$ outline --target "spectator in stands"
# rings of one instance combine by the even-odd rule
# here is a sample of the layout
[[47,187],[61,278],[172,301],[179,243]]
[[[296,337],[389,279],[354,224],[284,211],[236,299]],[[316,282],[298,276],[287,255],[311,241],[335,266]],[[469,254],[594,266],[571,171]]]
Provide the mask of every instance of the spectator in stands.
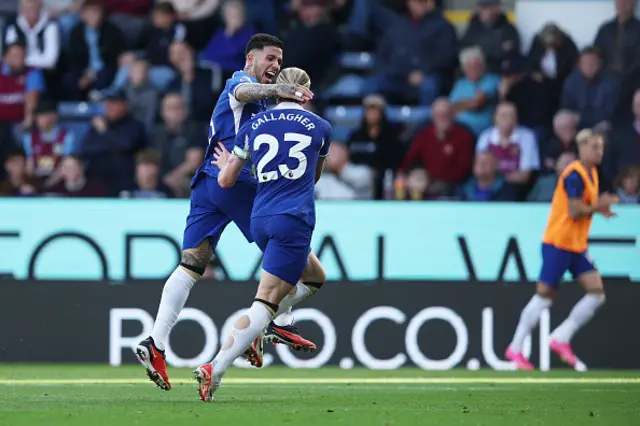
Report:
[[461,40],[460,44],[462,48],[477,46],[481,48],[484,54],[487,70],[491,73],[498,74],[501,70],[502,61],[508,56],[520,52],[520,38],[517,30],[509,21],[506,15],[502,11],[501,0],[477,0],[478,10],[473,16]]
[[384,173],[387,169],[396,170],[401,160],[402,150],[399,138],[403,130],[401,125],[389,121],[385,113],[386,103],[385,99],[379,95],[369,95],[363,100],[364,112],[363,119],[359,127],[350,136],[347,144],[349,151],[350,160],[354,165],[368,166],[374,176],[374,186],[373,197],[380,200],[384,194],[382,186]]
[[130,115],[136,120],[144,124],[146,129],[151,130],[154,126],[157,114],[159,98],[159,91],[149,82],[149,63],[144,59],[136,59],[130,68],[129,75],[129,81],[124,90],[126,94]]
[[625,168],[616,179],[615,185],[616,193],[620,198],[620,203],[635,204],[640,203],[640,165],[633,165]]
[[178,93],[169,93],[163,98],[161,112],[162,124],[157,125],[154,130],[152,139],[154,146],[161,154],[161,174],[163,183],[170,188],[175,195],[179,197],[189,196],[190,180],[204,159],[204,151],[207,141],[206,127],[198,123],[188,122],[183,97]]
[[171,191],[160,182],[160,155],[157,151],[151,150],[145,150],[138,153],[136,157],[135,180],[135,184],[128,190],[121,191],[120,198],[143,198],[147,199],[158,198],[168,198],[172,197]]
[[450,77],[453,73],[456,63],[457,37],[454,27],[443,17],[441,12],[436,9],[435,0],[408,0],[409,17],[403,17],[398,21],[390,25],[380,44],[377,55],[374,76],[367,82],[365,90],[369,93],[381,93],[388,97],[397,97],[401,100],[415,99],[416,92],[421,105],[430,105],[444,88],[448,87]]
[[611,135],[608,139],[605,149],[605,160],[603,166],[603,171],[605,176],[610,182],[624,169],[628,166],[633,165],[640,164],[640,89],[634,93],[632,109],[634,118],[630,121],[624,120],[620,120],[614,123]]
[[186,26],[177,20],[177,15],[171,3],[165,1],[155,4],[153,10],[151,24],[144,29],[135,47],[141,53],[137,55],[132,52],[126,52],[120,55],[119,62],[120,67],[113,83],[106,93],[120,90],[125,86],[128,79],[129,68],[137,57],[144,57],[151,65],[149,76],[151,83],[160,90],[165,90],[176,74],[170,63],[169,56],[169,50],[172,44],[182,42],[186,39]]
[[110,21],[114,23],[126,36],[128,41],[126,46],[130,47],[134,46],[145,26],[148,21],[148,17],[155,0],[100,0],[105,7],[106,12],[109,17]]
[[3,60],[0,66],[0,126],[7,128],[14,124],[22,123],[22,129],[30,129],[33,119],[33,111],[40,99],[40,95],[45,89],[44,78],[40,70],[29,70],[25,65],[25,45],[18,43],[7,45],[4,54]]
[[462,50],[460,54],[460,61],[464,76],[457,80],[450,95],[454,113],[458,121],[468,127],[477,135],[491,126],[493,110],[496,102],[499,83],[499,76],[487,73],[485,69],[484,56],[480,48],[471,47]]
[[428,175],[429,184],[427,190],[428,194],[432,196],[444,196],[451,195],[457,186],[464,182],[470,175],[475,138],[468,130],[454,122],[452,104],[445,98],[440,98],[432,105],[432,122],[416,134],[399,170],[400,175],[406,174],[411,167],[417,163]]
[[283,67],[295,66],[307,70],[316,90],[322,87],[333,65],[331,59],[339,49],[340,40],[336,29],[331,24],[328,18],[328,7],[320,0],[302,0],[297,11],[297,19],[284,39],[286,50],[283,60]]
[[401,200],[410,201],[431,200],[437,198],[430,194],[428,190],[430,183],[430,178],[428,172],[419,166],[413,166],[408,172],[406,178],[402,180],[403,184],[400,186],[396,184],[396,199]]
[[533,79],[526,74],[526,66],[525,59],[517,52],[502,61],[502,74],[500,84],[498,90],[500,101],[507,101],[513,103],[516,107],[520,124],[533,130],[538,140],[544,140],[548,135],[548,130],[551,126],[551,121],[554,113],[546,111],[547,103],[545,89],[543,84]]
[[575,153],[571,152],[564,152],[558,158],[557,162],[554,162],[554,172],[552,173],[540,176],[536,182],[533,188],[527,197],[527,201],[538,202],[551,202],[559,177],[567,166],[577,158]]
[[577,133],[577,128],[579,120],[579,116],[575,112],[567,110],[561,110],[554,116],[553,127],[554,134],[548,142],[541,148],[544,170],[551,171],[556,169],[556,164],[561,154],[569,152],[577,155],[577,146],[575,138]]
[[61,163],[61,181],[47,191],[47,193],[62,197],[77,198],[98,198],[107,196],[107,189],[101,181],[86,177],[82,159],[76,156],[66,156]]
[[[18,5],[16,0],[0,0],[0,29],[2,24],[6,19],[10,19],[18,13]],[[0,35],[0,43],[2,38]]]
[[471,201],[475,202],[490,201],[516,201],[516,193],[514,189],[499,173],[495,156],[490,151],[483,151],[476,154],[473,167],[473,177],[459,189],[458,194],[459,198],[463,201]]
[[91,178],[97,178],[109,185],[109,194],[117,194],[122,190],[130,187],[133,181],[134,173],[134,155],[148,145],[143,124],[134,119],[129,115],[126,100],[126,95],[121,91],[110,94],[105,101],[105,117],[95,117],[92,122],[92,127],[86,135],[82,143],[83,158],[87,161],[88,172]]
[[118,58],[125,50],[124,36],[119,29],[105,18],[104,9],[99,0],[86,0],[81,9],[81,21],[71,32],[68,55],[69,59],[69,73],[67,77],[67,88],[66,99],[79,100],[86,100],[88,92],[92,90],[103,90],[112,83],[118,66]]
[[534,39],[528,55],[528,69],[533,79],[543,84],[545,99],[547,104],[544,108],[549,125],[553,116],[558,109],[563,86],[566,79],[575,68],[578,58],[578,50],[570,36],[554,24],[550,23],[544,26]]
[[316,198],[327,200],[344,200],[371,199],[373,186],[373,173],[369,167],[362,165],[356,165],[350,162],[348,148],[344,144],[334,141],[331,145],[329,151],[329,155],[325,164],[325,172],[315,188],[316,192]]
[[73,133],[58,124],[57,106],[52,101],[42,101],[35,110],[35,125],[30,132],[23,134],[23,145],[27,160],[27,168],[28,174],[40,180],[45,188],[51,187],[58,182],[60,175],[58,167],[63,156],[76,154],[79,150]]
[[25,154],[21,151],[16,150],[10,153],[5,160],[4,165],[7,177],[4,181],[0,182],[0,196],[31,196],[36,195],[39,191],[39,187],[36,180],[28,176],[27,171],[26,159]]
[[80,20],[80,14],[79,12],[83,3],[83,0],[44,0],[44,8],[50,19],[55,19],[58,23],[60,27],[63,42],[62,45],[64,50],[64,45],[68,43],[70,33],[75,26]]
[[8,22],[5,28],[4,41],[5,45],[13,44],[17,42],[26,44],[26,55],[25,64],[29,67],[53,71],[58,63],[61,48],[60,39],[60,31],[57,22],[50,19],[47,13],[42,10],[42,0],[20,0],[20,14],[12,21]]
[[602,59],[600,51],[594,47],[587,47],[581,52],[578,67],[565,81],[562,93],[561,108],[575,111],[580,114],[580,120],[579,129],[601,126],[606,129],[609,125],[613,117],[617,105],[619,94],[619,83],[615,75],[602,67]]
[[210,119],[211,113],[217,97],[212,88],[213,82],[213,77],[210,69],[200,67],[196,64],[193,50],[185,43],[175,43],[170,47],[171,61],[180,74],[168,85],[168,91],[181,93],[187,109],[187,116],[189,120],[200,123],[208,123]]
[[[220,66],[224,74],[224,79],[229,78],[235,71],[242,70],[245,64],[245,47],[255,31],[252,25],[246,22],[244,3],[240,0],[230,0],[223,5],[224,27],[216,31],[206,47],[203,50],[200,55],[201,59],[215,63]],[[296,65],[302,67],[301,63]]]
[[606,67],[622,76],[637,68],[637,59],[640,52],[640,21],[635,16],[635,12],[636,0],[615,0],[616,14],[615,18],[602,24],[597,33],[594,43],[600,50],[603,55]]
[[532,131],[524,127],[518,125],[517,109],[511,102],[501,102],[496,109],[494,126],[486,130],[480,135],[476,148],[476,152],[490,151],[494,156],[497,162],[498,170],[510,184],[519,186],[523,190],[532,178],[532,173],[540,169],[540,162],[538,144]]

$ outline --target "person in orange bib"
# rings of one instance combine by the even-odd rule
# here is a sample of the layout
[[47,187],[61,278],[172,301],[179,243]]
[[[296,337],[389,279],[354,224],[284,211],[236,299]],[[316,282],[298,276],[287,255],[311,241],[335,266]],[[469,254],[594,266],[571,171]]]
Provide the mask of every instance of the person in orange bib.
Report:
[[596,166],[601,162],[604,150],[604,137],[586,128],[577,135],[579,159],[571,163],[560,176],[553,196],[547,226],[542,239],[542,266],[536,293],[522,311],[514,337],[506,351],[505,357],[518,368],[524,370],[531,370],[535,368],[524,355],[522,350],[525,338],[538,323],[541,313],[551,306],[559,285],[566,271],[570,271],[574,279],[578,281],[585,291],[585,295],[574,307],[565,321],[552,332],[550,339],[550,349],[574,368],[578,369],[578,361],[571,347],[570,342],[574,334],[592,318],[596,311],[606,300],[601,276],[587,252],[589,233],[594,213],[598,213],[608,218],[615,216],[610,207],[619,202],[619,197],[609,194],[599,194],[599,184]]

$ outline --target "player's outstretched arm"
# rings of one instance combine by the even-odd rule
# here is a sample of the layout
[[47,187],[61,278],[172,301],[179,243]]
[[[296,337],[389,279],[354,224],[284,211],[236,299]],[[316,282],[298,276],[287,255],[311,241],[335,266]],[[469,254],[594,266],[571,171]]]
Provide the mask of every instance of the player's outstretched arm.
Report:
[[271,84],[245,83],[238,86],[233,94],[236,100],[242,103],[248,103],[274,97],[290,99],[300,102],[306,102],[313,99],[313,93],[308,89],[302,86],[287,84]]

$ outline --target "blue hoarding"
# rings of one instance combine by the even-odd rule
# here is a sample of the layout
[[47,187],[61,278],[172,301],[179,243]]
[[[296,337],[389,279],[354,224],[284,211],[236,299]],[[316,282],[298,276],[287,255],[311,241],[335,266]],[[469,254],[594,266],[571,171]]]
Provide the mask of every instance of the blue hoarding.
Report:
[[[488,204],[385,202],[318,202],[318,222],[312,246],[326,266],[329,279],[371,280],[381,279],[396,280],[466,280],[470,279],[519,281],[525,279],[536,280],[540,265],[540,240],[547,218],[548,206],[533,204]],[[188,204],[187,200],[100,200],[0,199],[0,274],[10,274],[19,279],[33,278],[46,279],[153,279],[167,276],[177,263]],[[603,275],[640,279],[640,206],[620,206],[615,209],[619,216],[608,221],[598,215],[592,227],[590,251]],[[222,237],[217,253],[230,280],[253,280],[257,275],[261,257],[259,250],[245,240],[235,226],[230,225]]]

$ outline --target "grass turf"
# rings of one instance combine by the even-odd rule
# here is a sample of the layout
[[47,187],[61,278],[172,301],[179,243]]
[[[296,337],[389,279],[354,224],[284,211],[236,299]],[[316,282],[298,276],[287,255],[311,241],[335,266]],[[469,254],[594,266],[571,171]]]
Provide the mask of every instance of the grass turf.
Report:
[[295,370],[279,367],[260,369],[230,369],[214,403],[206,404],[199,401],[188,369],[169,369],[175,387],[169,392],[161,391],[145,380],[141,366],[113,367],[91,365],[28,365],[0,364],[0,425],[12,426],[41,425],[196,425],[256,423],[262,425],[347,425],[351,426],[436,425],[614,425],[619,426],[640,424],[640,373],[592,371],[585,373],[558,370],[548,373],[498,372],[483,370],[473,372],[462,370],[431,372],[408,368],[393,371],[345,370],[330,368],[315,370]]

